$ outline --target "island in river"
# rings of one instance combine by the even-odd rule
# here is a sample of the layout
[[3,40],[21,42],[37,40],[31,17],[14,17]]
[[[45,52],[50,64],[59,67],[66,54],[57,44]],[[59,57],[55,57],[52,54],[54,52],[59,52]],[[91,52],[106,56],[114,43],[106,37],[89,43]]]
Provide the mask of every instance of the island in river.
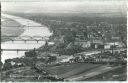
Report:
[[3,36],[17,36],[17,37],[23,33],[24,32],[24,28],[23,25],[22,25],[16,21],[8,18],[2,17],[1,27],[1,42],[10,41],[10,38],[8,37],[4,38],[6,37],[2,37]]

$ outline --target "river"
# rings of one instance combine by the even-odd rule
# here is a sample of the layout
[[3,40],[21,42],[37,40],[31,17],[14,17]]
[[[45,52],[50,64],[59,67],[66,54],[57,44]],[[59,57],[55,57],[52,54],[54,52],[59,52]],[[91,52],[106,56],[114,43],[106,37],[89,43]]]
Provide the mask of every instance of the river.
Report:
[[[25,35],[33,37],[34,36],[40,36],[45,37],[43,36],[48,36],[48,37],[52,35],[52,34],[49,29],[45,26],[44,26],[39,23],[35,22],[31,20],[16,16],[5,14],[0,14],[3,16],[14,20],[18,22],[22,25],[26,25],[24,27],[25,31],[19,36],[27,36]],[[2,42],[1,44],[1,48],[4,49],[31,49],[38,48],[46,43],[44,42],[46,41],[39,41],[39,43],[38,43],[35,41],[30,41],[26,43],[22,41],[14,41],[12,44],[12,41],[8,41],[6,42]],[[24,56],[25,51],[21,51],[17,53],[16,51],[2,51],[1,60],[4,64],[4,61],[7,59],[17,58],[15,57],[20,57]],[[34,27],[27,27],[29,26],[36,26]]]

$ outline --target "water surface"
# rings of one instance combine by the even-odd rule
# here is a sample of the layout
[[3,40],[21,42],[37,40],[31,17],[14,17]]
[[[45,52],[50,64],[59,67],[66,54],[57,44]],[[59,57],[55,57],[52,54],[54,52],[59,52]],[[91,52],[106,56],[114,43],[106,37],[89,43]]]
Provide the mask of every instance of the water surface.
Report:
[[[52,34],[49,29],[45,26],[44,26],[39,23],[35,22],[31,20],[16,16],[5,14],[3,14],[1,15],[10,19],[12,19],[18,22],[22,25],[24,25],[24,27],[25,31],[19,36],[32,36],[30,37],[36,36],[40,36],[45,37],[43,36],[48,36],[48,37],[52,35]],[[6,42],[2,42],[1,47],[3,49],[31,49],[38,48],[46,43],[44,42],[46,41],[39,41],[39,43],[38,43],[35,41],[27,41],[26,43],[23,41],[17,41],[11,42],[13,41],[8,41]],[[17,53],[16,51],[3,51],[1,56],[2,60],[3,63],[5,60],[6,59],[10,59],[18,57],[24,56],[24,52],[26,51],[21,51]],[[32,26],[30,27],[29,27],[27,26]],[[33,26],[35,27],[31,27]]]

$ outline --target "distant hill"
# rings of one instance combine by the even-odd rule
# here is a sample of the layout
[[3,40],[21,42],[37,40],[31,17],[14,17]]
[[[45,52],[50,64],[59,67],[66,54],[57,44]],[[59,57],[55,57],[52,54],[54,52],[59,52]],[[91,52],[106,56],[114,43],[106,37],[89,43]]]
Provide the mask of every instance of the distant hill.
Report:
[[[45,12],[47,13],[22,13],[25,14],[40,14],[52,16],[65,16],[63,17],[67,16],[65,17],[69,16],[73,16],[86,17],[126,17],[127,16],[127,12],[122,12],[124,13],[118,12],[114,12],[100,13],[88,13],[82,12],[84,13],[77,12],[67,13],[69,12],[59,13],[49,13]],[[14,14],[18,13],[16,14],[22,14],[18,12],[12,12],[2,11],[2,13]]]

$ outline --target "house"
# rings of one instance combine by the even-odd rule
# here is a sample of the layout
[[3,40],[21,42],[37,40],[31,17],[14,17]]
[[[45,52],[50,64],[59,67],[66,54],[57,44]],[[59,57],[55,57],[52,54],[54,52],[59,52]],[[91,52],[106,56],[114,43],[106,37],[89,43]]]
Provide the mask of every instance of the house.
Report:
[[104,47],[104,49],[110,49],[111,47],[111,45],[107,44],[105,44]]
[[54,42],[59,43],[59,42],[64,43],[64,36],[65,38],[64,34],[63,36],[56,37],[54,38]]
[[91,44],[90,41],[84,40],[78,40],[80,41],[75,41],[74,44],[76,45],[80,45],[84,48],[86,48],[90,47]]
[[73,56],[67,56],[63,58],[60,62],[67,62],[71,60],[69,59],[73,59]]
[[104,46],[103,41],[99,40],[101,39],[96,39],[90,38],[91,46],[91,48],[96,49],[100,48],[98,49],[103,48],[103,44]]
[[10,62],[12,66],[17,66],[15,65],[20,66],[24,65],[24,63],[11,61],[12,62]]
[[106,43],[105,44],[105,45],[110,46],[123,47],[124,46],[122,42],[108,42]]

